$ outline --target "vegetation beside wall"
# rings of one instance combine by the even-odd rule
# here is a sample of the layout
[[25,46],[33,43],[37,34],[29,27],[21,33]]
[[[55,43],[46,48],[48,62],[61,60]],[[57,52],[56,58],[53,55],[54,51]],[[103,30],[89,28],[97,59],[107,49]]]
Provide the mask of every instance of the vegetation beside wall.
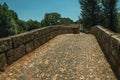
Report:
[[92,26],[99,25],[105,26],[104,27],[109,29],[115,32],[120,32],[120,26],[117,24],[119,24],[118,19],[118,15],[117,17],[118,11],[117,5],[118,1],[119,0],[79,0],[79,1],[81,8],[81,18],[80,20],[83,25],[85,29],[90,30]]
[[35,29],[42,28],[42,27],[55,25],[62,24],[70,24],[74,22],[69,18],[62,18],[60,14],[58,13],[54,13],[56,12],[52,13],[46,13],[43,20],[39,22],[37,21],[31,20],[31,19],[27,21],[20,20],[18,17],[17,13],[14,11],[10,9],[9,8],[7,4],[5,3],[1,4],[0,5],[0,38],[9,36],[25,32]]

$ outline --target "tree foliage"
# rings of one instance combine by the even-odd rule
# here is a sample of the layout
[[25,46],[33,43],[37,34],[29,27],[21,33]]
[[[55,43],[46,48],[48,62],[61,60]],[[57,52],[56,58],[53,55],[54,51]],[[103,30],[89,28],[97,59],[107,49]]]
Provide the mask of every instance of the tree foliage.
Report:
[[27,26],[28,24],[27,31],[28,31],[39,28],[41,27],[39,22],[31,20],[27,21]]
[[116,33],[118,29],[117,25],[118,26],[117,11],[117,6],[116,8],[117,4],[116,6],[118,0],[79,0],[79,2],[81,6],[82,11],[81,13],[83,25],[86,29],[90,29],[92,26],[97,25],[102,25],[107,28],[110,28],[108,29],[115,31]]
[[13,10],[9,10],[9,9],[6,3],[2,4],[0,4],[0,37],[3,37],[15,34],[18,34],[19,32],[19,28],[17,24],[16,25],[16,20],[18,20],[18,16],[17,15]]
[[120,11],[117,15],[118,19],[118,25],[117,29],[119,30],[116,31],[120,33]]
[[72,24],[73,22],[74,21],[69,18],[60,18],[59,23],[60,24],[67,24],[65,25],[69,24]]
[[20,33],[22,33],[28,31],[28,26],[27,22],[26,22],[22,20],[18,20],[17,23],[18,24],[20,29]]
[[72,24],[73,22],[74,21],[69,18],[62,18],[60,14],[58,13],[46,13],[43,20],[41,21],[41,25],[42,27],[47,26],[55,25],[62,24]]
[[20,20],[18,17],[17,13],[14,11],[9,9],[8,5],[5,3],[4,4],[0,4],[0,38],[2,37],[6,37],[12,35],[18,34],[21,33],[35,29],[42,27],[44,27],[52,25],[65,24],[69,24],[74,22],[69,18],[61,18],[61,15],[58,13],[46,13],[43,20],[40,22],[31,20],[31,19],[27,21]]
[[2,4],[0,4],[0,37],[4,37],[17,34],[28,31],[42,27],[40,26],[40,22],[35,21],[31,20],[30,20],[26,22],[22,20],[19,20],[17,13],[12,10],[9,9],[6,3]]
[[104,18],[103,26],[105,26],[111,30],[115,31],[116,33],[118,30],[118,25],[117,12],[118,14],[117,4],[118,0],[102,0],[103,12],[103,20]]
[[61,15],[58,13],[46,13],[43,20],[41,21],[41,25],[44,26],[57,25],[59,22]]
[[100,10],[98,3],[98,0],[79,0],[79,2],[81,6],[82,11],[81,12],[82,19],[83,25],[86,29],[90,29],[91,27],[100,23],[100,21],[99,16],[100,18],[99,14]]

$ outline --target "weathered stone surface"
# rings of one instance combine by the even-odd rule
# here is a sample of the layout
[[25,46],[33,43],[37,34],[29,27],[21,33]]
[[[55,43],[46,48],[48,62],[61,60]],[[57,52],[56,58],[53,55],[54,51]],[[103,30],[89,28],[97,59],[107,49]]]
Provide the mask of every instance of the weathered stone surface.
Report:
[[44,35],[45,34],[45,30],[43,28],[39,30],[40,35]]
[[37,31],[33,33],[34,35],[34,39],[39,39],[41,35],[40,35],[39,31]]
[[24,35],[25,37],[25,43],[26,43],[33,40],[34,39],[34,35],[32,30],[31,32],[29,32]]
[[15,60],[14,61],[15,56],[13,55],[16,55],[12,49],[6,52],[6,61],[8,65],[12,64]]
[[100,26],[95,26],[97,27],[93,27],[91,30],[92,32],[96,37],[101,47],[104,51],[107,56],[109,62],[110,60],[111,63],[111,65],[116,71],[117,69],[116,73],[117,71],[120,76],[120,68],[119,70],[120,64],[120,35],[118,35]]
[[76,28],[73,28],[71,29],[74,34],[76,34],[80,33],[80,30]]
[[54,31],[55,36],[57,36],[57,31]]
[[6,56],[7,64],[11,64],[12,63],[20,58],[25,55],[25,46],[23,45],[19,46],[18,48],[12,49],[6,52]]
[[[110,43],[110,39],[111,39],[110,35],[104,32],[101,32],[101,36],[100,34],[101,38],[99,41],[100,42],[101,42],[101,46],[105,49],[106,49],[106,52],[110,54],[111,54]],[[103,43],[104,43],[104,44],[103,45]],[[100,40],[101,40],[101,41],[100,41]]]
[[120,39],[117,38],[117,36],[113,36],[111,37],[110,48],[109,49],[111,50],[111,54],[116,58],[117,61],[119,59],[120,51]]
[[34,39],[34,47],[35,49],[42,45],[40,42],[40,39]]
[[52,34],[53,38],[56,36],[55,31],[53,31]]
[[49,30],[50,27],[46,28],[44,29],[46,30],[44,30],[47,35],[50,31]]
[[57,34],[60,35],[62,34],[62,30],[58,30]]
[[15,48],[23,44],[24,44],[25,40],[25,38],[24,34],[19,34],[21,35],[16,35],[12,37],[13,45],[14,49]]
[[32,51],[33,49],[34,51],[34,41],[32,41],[26,44],[26,53],[28,53]]
[[46,37],[41,37],[40,42],[42,44],[46,43]]
[[55,27],[47,27],[49,28],[49,32],[53,32],[54,28]]
[[51,31],[50,36],[51,39],[54,38],[54,32],[52,32]]
[[54,27],[52,27],[52,31],[56,31],[60,29],[56,26]]
[[109,54],[109,61],[110,61],[112,65],[110,66],[113,66],[116,70],[117,66],[117,61],[113,55]]
[[[11,64],[12,63],[20,58],[26,54],[24,53],[28,53],[30,52],[36,48],[37,48],[41,45],[45,43],[58,35],[62,34],[71,33],[72,29],[71,31],[72,28],[65,27],[57,25],[58,26],[50,26],[39,29],[37,29],[24,33],[17,35],[12,36],[7,38],[0,39],[0,55],[5,56],[1,54],[4,53],[5,53],[6,57],[6,60],[7,64]],[[2,57],[1,59],[3,59]],[[1,63],[0,65],[2,65]]]
[[46,42],[50,40],[51,40],[51,36],[50,33],[46,35]]
[[4,71],[6,66],[6,57],[4,53],[3,53],[1,54],[0,55],[0,71]]
[[43,27],[45,28],[41,28],[41,34],[43,35],[47,33],[48,33],[49,29],[46,28],[48,27]]
[[111,55],[111,54],[117,59],[119,59],[115,57],[118,57],[117,53],[113,54],[115,52],[111,52],[114,51],[113,47],[115,47],[113,42],[117,43],[116,42],[116,40],[110,37],[114,34],[114,33],[107,30],[101,27],[97,26],[98,27],[93,27],[92,30],[91,28],[92,34],[93,32],[96,37],[101,47],[105,52],[106,53],[109,55]]
[[0,39],[0,53],[3,52],[12,48],[12,43],[11,38],[3,38],[5,39]]
[[120,58],[118,61],[117,71],[119,76],[120,76]]
[[22,45],[21,46],[15,49],[14,50],[15,55],[13,56],[15,56],[15,60],[17,60],[23,56],[25,55],[25,47],[26,46]]

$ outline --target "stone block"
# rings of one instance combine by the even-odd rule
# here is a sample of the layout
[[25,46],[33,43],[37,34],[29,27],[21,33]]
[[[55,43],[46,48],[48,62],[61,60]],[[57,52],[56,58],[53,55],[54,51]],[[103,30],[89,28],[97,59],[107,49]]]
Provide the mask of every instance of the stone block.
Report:
[[106,49],[106,52],[109,53],[111,52],[110,49],[111,51],[110,46],[110,42],[111,36],[108,34],[104,32],[102,33],[100,39],[101,37],[100,41],[101,40],[100,42],[102,46],[102,48]]
[[72,32],[75,34],[79,33],[78,32],[78,28],[71,28]]
[[39,39],[41,35],[42,34],[38,32],[40,31],[37,31],[33,33],[34,35],[34,39]]
[[34,38],[34,36],[33,31],[31,31],[29,32],[24,35],[25,37],[25,43],[32,41]]
[[59,31],[58,29],[57,34],[58,35],[62,34],[60,29]]
[[59,35],[63,34],[62,33],[62,30],[59,30]]
[[51,40],[51,36],[50,33],[46,35],[46,42],[50,40]]
[[52,32],[53,31],[53,27],[49,27],[49,32]]
[[2,38],[4,39],[0,39],[0,53],[10,49],[12,48],[12,43],[11,38]]
[[116,59],[117,61],[119,59],[120,53],[120,39],[118,38],[116,37],[118,36],[112,36],[110,40],[110,48],[109,48],[111,53]]
[[41,37],[40,41],[41,45],[45,43],[46,43],[46,37]]
[[30,41],[32,42],[26,43],[26,47],[25,45],[26,49],[26,54],[34,50],[34,41]]
[[54,31],[54,36],[57,36],[57,31]]
[[40,35],[44,35],[45,33],[45,29],[42,29],[39,31]]
[[53,38],[57,35],[55,35],[55,30],[52,34]]
[[25,41],[25,37],[24,34],[19,34],[21,35],[16,35],[12,37],[13,45],[14,48],[19,47],[17,46],[23,45]]
[[119,55],[119,59],[117,63],[118,63],[117,69],[119,77],[120,75],[120,57]]
[[6,61],[8,65],[12,64],[15,60],[15,56],[9,56],[11,57],[7,57]]
[[0,55],[0,71],[4,71],[6,66],[6,57],[4,53],[3,53],[1,54]]
[[50,31],[49,32],[50,28],[49,30],[50,27],[46,27],[45,29],[45,33],[49,33]]
[[35,49],[42,45],[40,41],[40,39],[34,39],[34,47]]
[[54,38],[55,36],[54,31],[50,33],[51,38]]
[[113,68],[117,68],[117,61],[114,57],[113,55],[108,55],[108,58],[111,63],[111,64]]
[[49,32],[49,29],[46,27],[42,28],[41,29],[40,35],[41,34],[43,35]]
[[53,38],[52,33],[51,31],[49,34],[49,35],[51,39]]
[[25,55],[25,47],[26,46],[22,45],[14,49],[12,49],[10,50],[5,53],[6,55],[7,64],[12,64],[12,63]]
[[52,26],[54,27],[51,27],[51,32],[59,30],[60,29],[56,26]]

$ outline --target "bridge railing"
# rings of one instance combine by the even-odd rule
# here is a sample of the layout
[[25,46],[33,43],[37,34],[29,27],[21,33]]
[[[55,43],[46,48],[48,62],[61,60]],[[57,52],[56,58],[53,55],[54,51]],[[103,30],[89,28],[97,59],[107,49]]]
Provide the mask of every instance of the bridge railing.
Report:
[[91,30],[91,31],[96,37],[104,53],[107,58],[107,59],[110,63],[111,66],[113,70],[116,74],[116,75],[120,77],[120,34],[117,34],[111,31],[106,29],[101,26],[94,26]]
[[50,40],[56,36],[61,34],[74,33],[79,33],[78,30],[77,26],[76,28],[75,28],[60,26],[55,26],[51,27],[47,27],[39,29],[34,30],[24,33],[17,35],[12,36],[4,38],[1,38],[0,41],[0,69],[1,71],[6,69],[4,68],[8,65],[12,64],[12,63],[20,58],[25,55],[37,48],[43,44]]

